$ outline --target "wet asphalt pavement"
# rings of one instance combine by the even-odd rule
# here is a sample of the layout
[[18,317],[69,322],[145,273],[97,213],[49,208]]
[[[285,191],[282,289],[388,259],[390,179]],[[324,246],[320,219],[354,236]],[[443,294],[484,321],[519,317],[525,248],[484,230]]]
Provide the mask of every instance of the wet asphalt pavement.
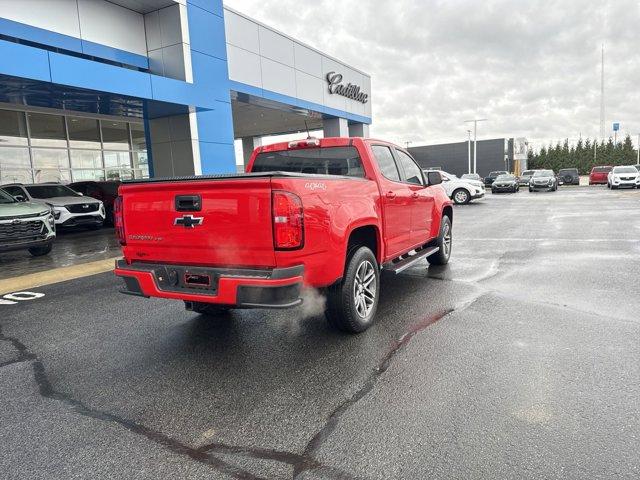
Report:
[[53,250],[50,254],[39,257],[34,257],[26,250],[13,251],[0,253],[0,280],[28,274],[100,260],[116,257],[121,255],[120,247],[113,228],[106,227],[98,230],[88,230],[83,228],[65,229],[58,228]]
[[349,336],[330,330],[321,316],[305,317],[304,311],[239,311],[213,321],[184,310],[181,303],[119,295],[119,282],[109,273],[35,289],[45,297],[0,307],[0,478],[237,478],[244,479],[533,478],[640,478],[640,191],[611,192],[602,187],[566,187],[554,193],[488,195],[486,200],[454,209],[454,252],[447,268],[414,267],[401,276],[384,278],[376,325],[363,335]]

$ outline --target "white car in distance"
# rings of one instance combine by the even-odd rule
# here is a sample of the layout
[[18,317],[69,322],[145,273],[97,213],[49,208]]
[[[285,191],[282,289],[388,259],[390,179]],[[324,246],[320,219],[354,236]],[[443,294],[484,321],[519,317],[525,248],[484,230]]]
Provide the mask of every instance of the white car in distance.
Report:
[[454,175],[444,171],[438,170],[442,178],[442,186],[445,190],[448,196],[457,204],[465,204],[474,199],[483,198],[485,194],[485,188],[481,180],[461,179]]
[[633,164],[626,166],[616,166],[608,173],[607,182],[608,189],[615,189],[628,187],[629,188],[640,188],[640,173]]

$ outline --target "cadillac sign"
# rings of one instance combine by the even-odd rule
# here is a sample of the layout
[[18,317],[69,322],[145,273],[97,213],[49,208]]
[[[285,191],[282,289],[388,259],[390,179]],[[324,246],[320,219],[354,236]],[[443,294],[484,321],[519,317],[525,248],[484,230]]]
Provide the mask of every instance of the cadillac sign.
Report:
[[330,94],[338,94],[356,101],[358,101],[364,104],[368,102],[368,94],[361,91],[361,87],[350,83],[346,85],[342,84],[343,75],[332,71],[332,72],[327,73],[326,78],[328,85],[328,90]]

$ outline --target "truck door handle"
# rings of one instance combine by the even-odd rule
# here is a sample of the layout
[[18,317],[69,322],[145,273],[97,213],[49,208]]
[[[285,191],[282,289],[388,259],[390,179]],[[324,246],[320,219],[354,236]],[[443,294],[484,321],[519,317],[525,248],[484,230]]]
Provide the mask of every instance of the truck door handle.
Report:
[[394,191],[390,191],[386,193],[386,197],[390,199],[392,199],[396,197],[396,193],[392,192]]
[[420,196],[419,195],[417,192],[413,192],[411,196],[412,196],[412,198],[416,199]]

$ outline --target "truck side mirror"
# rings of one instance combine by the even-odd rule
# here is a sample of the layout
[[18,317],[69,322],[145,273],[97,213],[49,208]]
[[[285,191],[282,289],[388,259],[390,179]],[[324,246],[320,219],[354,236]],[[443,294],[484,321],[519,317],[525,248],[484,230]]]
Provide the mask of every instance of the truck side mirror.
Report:
[[428,171],[427,174],[427,180],[428,186],[441,184],[442,182],[442,178],[441,174],[437,171]]

